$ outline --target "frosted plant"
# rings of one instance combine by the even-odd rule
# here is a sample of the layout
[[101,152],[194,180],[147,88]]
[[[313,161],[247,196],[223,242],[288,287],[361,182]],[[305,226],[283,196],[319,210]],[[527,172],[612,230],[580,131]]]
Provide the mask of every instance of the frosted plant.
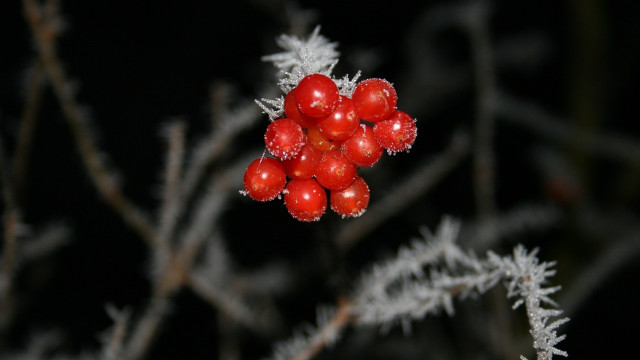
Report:
[[457,296],[464,298],[472,294],[482,294],[501,281],[505,283],[508,298],[516,298],[513,309],[525,305],[534,342],[533,346],[538,355],[538,360],[550,359],[555,355],[567,356],[567,353],[555,347],[565,336],[558,336],[555,330],[569,319],[565,318],[549,322],[553,318],[562,314],[561,310],[544,308],[543,304],[558,306],[549,296],[558,291],[560,287],[544,287],[549,277],[555,275],[554,262],[539,262],[536,250],[528,252],[521,244],[515,247],[512,255],[502,257],[489,250],[485,259],[479,259],[472,252],[466,253],[455,244],[459,229],[459,223],[445,218],[435,235],[424,232],[425,241],[415,241],[411,246],[400,249],[396,258],[374,268],[363,277],[354,297],[354,309],[358,324],[379,324],[387,326],[397,322],[408,325],[410,320],[420,319],[429,314],[435,314],[443,310],[450,315],[454,314],[453,298]]
[[482,294],[502,281],[507,289],[507,297],[516,299],[512,309],[525,305],[533,339],[533,344],[538,360],[550,360],[555,355],[568,356],[555,346],[566,337],[556,333],[557,328],[567,322],[568,318],[553,319],[562,314],[561,310],[543,307],[544,303],[557,308],[557,304],[548,296],[558,291],[561,287],[544,287],[550,277],[555,275],[554,262],[540,262],[537,256],[537,250],[529,251],[517,244],[511,255],[500,256],[490,250],[484,259],[478,258],[471,252],[465,252],[455,243],[460,229],[460,223],[446,217],[434,235],[423,230],[423,239],[413,241],[410,246],[402,247],[395,258],[375,266],[363,275],[350,299],[340,304],[333,318],[329,319],[325,316],[320,316],[316,327],[310,325],[304,334],[299,333],[291,339],[276,346],[272,359],[309,359],[324,347],[331,345],[340,335],[343,328],[350,324],[381,326],[387,328],[399,323],[407,330],[411,321],[444,311],[450,315],[454,314],[454,298],[458,297],[462,299],[474,294]]
[[[350,97],[360,75],[359,70],[351,80],[347,75],[340,79],[333,78],[332,72],[339,59],[339,53],[336,49],[338,43],[332,42],[320,34],[320,29],[318,25],[307,39],[303,39],[290,35],[281,35],[277,40],[277,44],[286,51],[262,57],[263,61],[272,62],[279,71],[278,85],[285,94],[295,87],[307,75],[318,73],[331,77],[337,84],[341,94]],[[275,99],[263,99],[255,101],[269,117],[272,121],[283,116],[284,112],[283,108],[284,98],[281,96]]]

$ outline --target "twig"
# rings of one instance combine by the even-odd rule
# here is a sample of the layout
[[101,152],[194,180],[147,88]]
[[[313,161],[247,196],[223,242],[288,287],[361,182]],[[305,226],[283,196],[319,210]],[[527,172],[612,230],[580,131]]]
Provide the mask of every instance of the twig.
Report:
[[241,132],[255,124],[260,118],[260,113],[253,103],[246,103],[231,111],[225,113],[220,119],[215,129],[211,131],[210,135],[196,147],[191,158],[190,164],[185,172],[184,180],[180,189],[180,195],[188,201],[193,195],[197,187],[205,177],[204,175],[213,163],[223,152],[232,140]]
[[[0,184],[2,193],[4,200],[5,210],[3,226],[4,242],[0,270],[0,335],[7,329],[14,319],[15,291],[14,285],[15,271],[17,260],[17,230],[20,224],[19,215],[16,208],[10,181],[4,150],[4,143],[0,137]],[[5,336],[0,336],[0,348],[4,346],[4,342]]]
[[70,241],[71,231],[68,227],[63,224],[50,224],[43,229],[35,236],[27,241],[20,247],[19,266],[24,266],[24,264],[42,259],[51,254],[52,252],[65,245]]
[[309,347],[292,359],[294,360],[307,360],[312,358],[329,344],[333,343],[345,327],[354,320],[350,303],[345,298],[339,302],[338,309],[333,317],[319,332],[312,340],[309,345]]
[[341,298],[338,302],[338,309],[322,307],[317,310],[316,326],[309,325],[302,329],[302,332],[297,332],[289,339],[274,345],[273,354],[269,359],[276,360],[308,360],[312,358],[324,349],[336,342],[346,327],[354,322],[355,318],[353,312],[352,304],[345,298]]
[[543,287],[555,273],[553,262],[540,262],[537,257],[537,250],[529,251],[519,245],[514,248],[512,255],[501,256],[489,251],[483,260],[471,252],[464,251],[455,242],[458,235],[459,223],[450,219],[444,219],[435,234],[425,232],[425,239],[415,241],[410,247],[402,247],[395,258],[376,266],[362,276],[349,300],[341,302],[337,313],[328,320],[319,315],[316,326],[307,330],[308,335],[295,335],[290,339],[277,345],[271,360],[307,360],[334,342],[344,327],[350,324],[363,325],[390,326],[399,323],[408,326],[411,320],[417,320],[444,310],[450,315],[454,314],[453,298],[466,298],[474,294],[483,294],[499,283],[504,283],[508,298],[516,298],[513,309],[525,305],[533,339],[533,346],[538,355],[538,360],[550,360],[555,355],[568,356],[555,346],[566,337],[556,333],[557,328],[569,320],[565,318],[549,321],[561,315],[561,310],[543,308],[544,303],[557,306],[549,296],[558,291],[560,287]]
[[557,224],[562,217],[560,210],[555,206],[548,204],[529,204],[516,207],[500,214],[496,214],[496,217],[483,221],[478,221],[470,223],[462,228],[460,238],[460,242],[477,251],[481,252],[492,248],[506,238],[516,238],[517,235],[521,235],[529,231],[535,231],[539,232],[549,228]]
[[124,348],[123,359],[130,360],[136,360],[143,359],[147,354],[163,323],[170,311],[170,302],[167,294],[157,294],[149,304],[142,317],[137,322],[131,332],[129,340]]
[[598,286],[604,285],[613,273],[640,256],[640,240],[639,229],[635,227],[613,245],[602,251],[600,255],[585,268],[580,273],[564,293],[560,301],[564,306],[568,315],[571,316],[576,314],[582,305],[587,301]]
[[570,144],[590,153],[600,155],[614,160],[640,164],[640,141],[619,135],[609,134],[596,134],[569,124],[566,120],[554,115],[532,103],[514,98],[506,94],[499,94],[496,103],[496,110],[501,120],[522,126],[533,132],[558,142]]
[[379,201],[371,206],[366,215],[353,220],[340,229],[334,241],[346,252],[361,239],[394,214],[411,203],[417,200],[426,193],[453,169],[454,169],[469,151],[469,140],[466,134],[459,133],[454,135],[448,147],[434,159],[427,161],[411,175],[405,179]]
[[22,191],[27,175],[27,167],[32,147],[32,142],[37,122],[39,109],[45,82],[44,70],[40,62],[36,60],[29,72],[25,106],[21,119],[18,139],[14,156],[13,163],[12,186],[14,190],[14,195],[17,207],[20,207]]
[[108,334],[104,339],[102,354],[102,360],[117,360],[121,358],[130,317],[130,312],[126,309],[121,311],[110,305],[105,308],[109,316],[110,316],[114,323]]
[[149,243],[153,242],[155,235],[154,227],[147,215],[122,193],[117,181],[99,153],[94,136],[88,125],[89,119],[81,109],[70,87],[68,77],[57,55],[55,45],[60,19],[54,2],[47,3],[47,11],[34,0],[23,0],[24,11],[27,21],[35,40],[40,60],[48,77],[71,129],[85,167],[98,191],[105,200],[143,239]]
[[476,96],[474,147],[473,153],[474,167],[474,190],[477,212],[481,219],[494,217],[496,211],[495,196],[495,155],[493,151],[494,133],[494,105],[496,93],[496,82],[493,61],[493,53],[488,26],[488,9],[486,4],[482,2],[477,2],[466,11],[466,20],[465,24],[469,34],[475,78]]
[[187,280],[187,284],[191,290],[205,301],[221,311],[227,316],[235,321],[252,329],[257,329],[263,331],[268,331],[274,327],[267,318],[255,317],[255,311],[243,303],[238,295],[231,293],[228,289],[224,289],[211,283],[210,279],[197,273],[191,273]]
[[152,247],[154,261],[153,262],[155,270],[154,275],[159,276],[161,272],[158,270],[167,268],[171,256],[171,236],[167,230],[167,226],[172,226],[173,222],[179,218],[178,212],[181,199],[178,193],[181,179],[184,160],[185,140],[185,125],[181,122],[173,122],[166,129],[166,133],[168,144],[166,159],[165,171],[162,202],[160,206],[159,221],[157,232],[157,237]]
[[4,237],[4,241],[2,261],[0,272],[7,280],[11,277],[14,269],[14,265],[16,261],[16,251],[17,243],[16,234],[19,223],[19,217],[15,201],[14,192],[12,187],[11,178],[8,167],[8,162],[4,150],[4,143],[0,137],[0,185],[4,202],[5,211],[3,227]]

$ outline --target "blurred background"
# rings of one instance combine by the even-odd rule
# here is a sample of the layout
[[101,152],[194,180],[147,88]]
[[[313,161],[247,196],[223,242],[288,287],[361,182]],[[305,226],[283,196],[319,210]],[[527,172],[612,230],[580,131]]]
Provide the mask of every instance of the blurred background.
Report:
[[[277,72],[259,57],[280,51],[274,40],[282,33],[304,36],[319,24],[323,35],[339,44],[341,59],[333,74],[337,77],[362,71],[362,78],[384,77],[397,87],[398,107],[418,119],[419,136],[411,152],[385,157],[373,167],[359,170],[371,188],[371,209],[401,186],[409,194],[413,190],[405,181],[423,167],[441,160],[449,165],[432,185],[420,190],[351,241],[345,250],[336,239],[346,239],[359,223],[328,212],[319,223],[300,223],[289,217],[281,201],[260,204],[240,195],[241,182],[236,183],[216,224],[237,272],[251,272],[276,263],[288,273],[287,286],[272,299],[282,318],[281,330],[265,335],[234,324],[230,337],[220,325],[221,313],[187,289],[177,292],[148,359],[223,359],[221,347],[232,343],[240,360],[268,357],[272,344],[289,336],[293,327],[313,321],[317,304],[335,304],[364,269],[393,255],[401,245],[420,235],[421,225],[434,230],[445,214],[462,220],[465,247],[507,254],[516,243],[539,248],[541,260],[558,260],[554,283],[564,287],[554,298],[573,320],[560,329],[568,338],[558,346],[574,358],[619,358],[633,347],[627,337],[639,333],[640,313],[636,307],[640,268],[640,127],[637,107],[640,51],[640,3],[595,0],[551,1],[397,1],[374,4],[370,1],[329,2],[251,1],[59,1],[64,30],[58,38],[58,54],[108,165],[116,171],[123,193],[154,218],[159,214],[166,146],[162,130],[177,118],[185,124],[187,153],[210,132],[217,111],[275,95]],[[1,331],[0,358],[24,351],[36,333],[55,333],[57,341],[48,354],[99,352],[102,336],[114,322],[105,311],[106,303],[140,316],[151,297],[151,255],[144,242],[102,199],[85,170],[63,112],[50,86],[43,86],[25,177],[14,194],[21,204],[18,238],[27,241],[50,223],[60,224],[69,234],[63,245],[15,272],[13,317]],[[499,359],[531,351],[523,310],[511,311],[501,288],[481,298],[456,302],[457,316],[430,317],[414,324],[414,333],[406,336],[399,328],[382,335],[377,329],[348,329],[341,341],[317,357],[324,359]],[[0,129],[5,170],[14,156],[37,51],[19,1],[0,4]],[[266,114],[235,137],[209,171],[215,175],[252,151],[262,152]],[[502,321],[520,342],[508,351],[474,338],[468,326]],[[482,221],[500,218],[499,226],[518,228],[517,234],[485,243],[471,241],[482,237]],[[490,179],[488,196],[479,194],[475,159],[488,149]],[[455,134],[465,134],[471,146],[448,158]],[[7,220],[6,192],[3,213]],[[509,311],[495,310],[501,303]]]

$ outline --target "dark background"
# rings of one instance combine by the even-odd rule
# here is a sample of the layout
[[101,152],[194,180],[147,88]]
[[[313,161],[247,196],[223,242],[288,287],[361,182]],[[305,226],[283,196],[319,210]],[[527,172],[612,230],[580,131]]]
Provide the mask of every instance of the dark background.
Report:
[[[222,82],[232,84],[232,102],[262,97],[266,88],[275,86],[274,71],[259,56],[279,51],[272,40],[289,30],[285,8],[293,4],[276,1],[61,1],[66,28],[59,42],[59,56],[78,88],[78,101],[88,106],[101,149],[120,174],[125,193],[152,213],[158,204],[164,149],[159,130],[173,117],[187,120],[189,142],[194,144],[209,127],[211,83]],[[25,192],[24,222],[30,226],[60,220],[73,229],[72,242],[47,260],[20,274],[21,310],[8,342],[14,350],[23,347],[32,331],[55,328],[65,335],[60,350],[72,353],[98,347],[98,334],[111,325],[103,307],[107,303],[140,311],[149,297],[148,260],[145,246],[100,199],[84,171],[64,119],[50,89],[45,90]],[[492,44],[538,40],[542,44],[536,54],[497,67],[497,86],[504,92],[532,102],[580,126],[587,124],[596,133],[616,133],[640,140],[637,109],[640,41],[640,5],[632,2],[576,1],[498,1],[491,4],[490,28]],[[370,1],[350,1],[345,4],[317,1],[298,6],[313,10],[315,24],[321,24],[323,35],[338,43],[343,56],[335,72],[337,77],[363,69],[363,77],[382,77],[396,83],[400,107],[419,119],[419,137],[412,152],[387,159],[370,171],[372,203],[419,161],[444,149],[455,129],[473,129],[474,93],[468,36],[456,27],[441,32],[434,41],[437,59],[460,69],[463,85],[441,97],[413,92],[411,82],[425,74],[415,73],[416,30],[426,13],[450,1],[397,1],[374,4]],[[619,187],[626,170],[638,169],[638,164],[624,164],[596,157],[586,157],[588,165],[577,167],[581,196],[567,202],[549,193],[545,178],[533,163],[531,150],[544,141],[524,129],[498,123],[496,134],[498,206],[502,211],[527,202],[557,202],[569,219],[551,232],[524,238],[526,246],[542,246],[542,259],[559,259],[557,282],[566,286],[607,245],[583,232],[570,220],[581,208],[594,207],[604,212],[638,215],[638,186]],[[228,205],[223,224],[229,249],[240,266],[251,269],[279,258],[294,264],[311,258],[343,220],[329,212],[320,223],[300,224],[289,218],[281,204],[258,204],[238,195]],[[638,257],[608,280],[563,329],[569,336],[561,346],[574,358],[616,358],[632,345],[620,339],[638,332],[638,313],[634,294],[638,289]],[[435,227],[443,213],[470,220],[475,216],[469,159],[433,192],[381,226],[379,231],[340,262],[347,276],[336,282],[345,283],[365,266],[388,255],[412,236],[417,236],[420,224]],[[34,58],[34,47],[18,1],[0,4],[0,129],[6,153],[11,156],[24,100],[25,73]],[[216,312],[188,292],[181,293],[151,358],[209,358],[216,353]],[[289,298],[278,299],[290,326],[312,320],[316,303],[332,303],[340,286],[315,274]],[[246,150],[260,149],[263,126],[247,132],[231,145],[221,166]],[[243,358],[257,358],[269,354],[270,340],[242,334]],[[445,333],[452,331],[454,320],[441,321]],[[421,101],[423,95],[435,101],[427,109]],[[361,358],[377,358],[373,353],[363,352]]]

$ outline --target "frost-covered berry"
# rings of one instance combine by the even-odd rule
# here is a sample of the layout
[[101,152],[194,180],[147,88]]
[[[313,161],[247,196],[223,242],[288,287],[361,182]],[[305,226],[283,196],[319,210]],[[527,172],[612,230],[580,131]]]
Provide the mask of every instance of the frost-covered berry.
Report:
[[341,152],[350,162],[357,166],[368,167],[377,163],[383,154],[384,150],[375,139],[374,134],[373,127],[365,124],[360,124],[360,125],[352,137],[343,142],[341,146]]
[[361,119],[368,121],[375,122],[381,121],[385,119],[396,109],[397,103],[397,95],[393,85],[386,80],[377,78],[372,78],[360,82],[355,88],[352,97],[356,111]]
[[272,200],[278,196],[285,188],[286,180],[285,170],[281,163],[272,158],[263,157],[253,161],[248,167],[245,172],[243,182],[245,194],[258,201],[267,201]]
[[295,91],[295,97],[299,110],[306,115],[315,118],[327,116],[333,112],[337,106],[340,99],[339,90],[333,79],[321,74],[312,74],[304,77],[298,84]]
[[335,150],[329,152],[323,153],[322,157],[316,168],[315,176],[320,185],[330,190],[340,190],[346,188],[354,179],[357,174],[356,166],[354,165],[345,158],[339,150]]
[[376,123],[373,129],[375,138],[380,145],[389,152],[393,153],[410,149],[414,142],[417,136],[417,130],[416,121],[411,116],[404,112],[396,110],[386,120]]
[[346,188],[342,190],[332,190],[330,193],[330,199],[331,209],[344,217],[357,217],[363,214],[367,207],[369,202],[370,194],[369,188],[365,181],[360,176],[356,176],[353,182]]
[[330,115],[316,119],[316,125],[323,135],[333,140],[346,140],[355,132],[360,122],[359,118],[355,110],[352,100],[345,96],[340,96],[340,100],[335,110]]
[[322,156],[322,152],[314,147],[311,143],[307,143],[301,150],[295,158],[282,161],[287,176],[292,179],[305,179],[312,178],[315,173],[316,167]]
[[284,203],[289,213],[297,220],[307,222],[319,220],[326,210],[327,202],[326,190],[314,179],[292,179],[288,183],[284,192]]
[[306,142],[306,136],[301,126],[293,120],[286,118],[282,118],[274,121],[267,127],[264,137],[265,144],[269,152],[275,157],[281,160],[291,159],[295,157],[302,148]]

